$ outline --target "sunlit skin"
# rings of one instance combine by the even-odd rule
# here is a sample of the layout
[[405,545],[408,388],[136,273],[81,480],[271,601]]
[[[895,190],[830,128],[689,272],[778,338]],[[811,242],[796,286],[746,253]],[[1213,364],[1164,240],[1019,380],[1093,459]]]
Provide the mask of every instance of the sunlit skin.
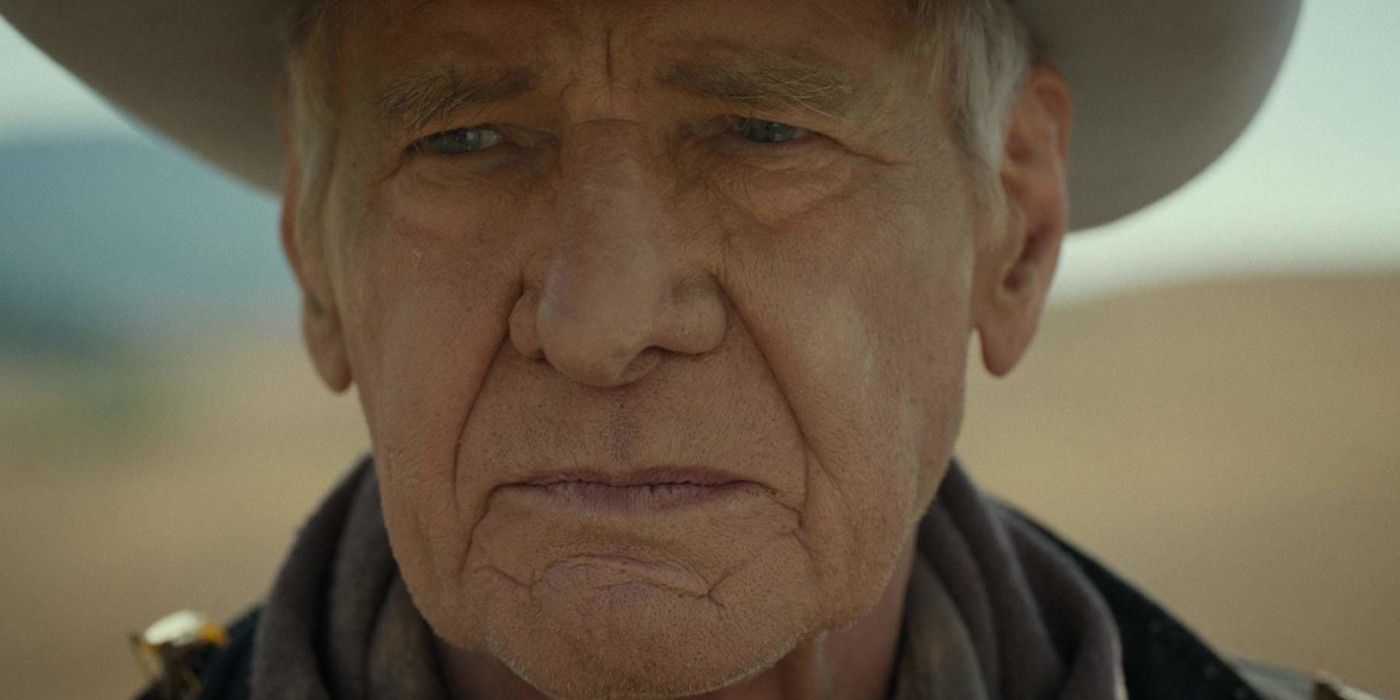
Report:
[[[928,60],[902,53],[906,32],[881,0],[384,3],[356,14],[340,35],[335,76],[338,121],[325,197],[311,213],[301,208],[303,166],[293,142],[283,224],[284,242],[305,293],[305,331],[316,366],[333,389],[356,385],[371,432],[391,546],[416,605],[432,628],[453,693],[479,697],[883,697],[892,673],[915,526],[945,472],[960,421],[969,337],[980,332],[987,367],[1008,372],[1031,340],[1064,231],[1068,92],[1054,71],[1037,67],[1017,104],[999,177],[1009,196],[1005,211],[980,206],[964,157],[949,130]],[[812,67],[850,89],[848,99],[818,101],[808,89],[770,99],[716,91],[706,77],[772,64]],[[495,89],[415,117],[408,85],[423,75],[452,75]]]

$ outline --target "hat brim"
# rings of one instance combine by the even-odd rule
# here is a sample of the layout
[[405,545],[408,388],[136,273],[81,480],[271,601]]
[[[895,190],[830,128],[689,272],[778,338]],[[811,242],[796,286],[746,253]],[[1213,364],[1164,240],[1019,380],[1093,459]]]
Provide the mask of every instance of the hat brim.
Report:
[[[1069,179],[1075,230],[1102,225],[1147,206],[1184,184],[1214,161],[1243,131],[1268,93],[1291,39],[1301,0],[1013,0],[1050,59],[1069,80],[1076,104]],[[36,45],[124,111],[224,169],[258,187],[273,191],[280,189],[283,156],[274,100],[281,73],[280,45],[273,31],[286,0],[241,0],[172,4],[155,0],[0,0],[0,13]]]

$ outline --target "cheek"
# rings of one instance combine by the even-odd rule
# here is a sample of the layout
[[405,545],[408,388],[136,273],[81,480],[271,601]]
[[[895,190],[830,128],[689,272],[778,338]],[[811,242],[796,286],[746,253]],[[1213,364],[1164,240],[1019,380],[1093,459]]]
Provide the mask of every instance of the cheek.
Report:
[[946,468],[961,415],[966,346],[971,230],[959,213],[966,210],[956,193],[908,195],[873,182],[809,207],[798,216],[733,235],[725,267],[725,285],[790,402],[808,452],[807,500],[803,517],[812,556],[823,570],[842,573],[829,578],[831,595],[839,597],[880,590]]
[[497,237],[502,219],[495,206],[471,206],[480,198],[458,198],[453,206],[434,206],[440,199],[422,190],[391,189],[385,194],[330,204],[347,213],[341,242],[343,279],[337,296],[342,308],[349,358],[370,429],[381,485],[384,513],[396,557],[414,596],[434,600],[464,556],[472,525],[470,512],[459,508],[454,470],[461,432],[492,360],[505,337],[505,321],[518,288],[512,251],[500,244],[510,236]]

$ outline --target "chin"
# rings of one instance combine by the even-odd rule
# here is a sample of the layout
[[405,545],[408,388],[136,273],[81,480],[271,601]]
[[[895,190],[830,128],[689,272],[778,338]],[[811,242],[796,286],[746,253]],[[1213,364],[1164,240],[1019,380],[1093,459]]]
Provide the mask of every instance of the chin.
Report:
[[745,610],[722,606],[712,599],[684,595],[644,585],[625,585],[552,597],[546,592],[510,618],[489,621],[496,632],[485,639],[488,650],[516,675],[548,695],[558,698],[649,698],[691,696],[739,684],[779,662],[812,631],[797,610]]

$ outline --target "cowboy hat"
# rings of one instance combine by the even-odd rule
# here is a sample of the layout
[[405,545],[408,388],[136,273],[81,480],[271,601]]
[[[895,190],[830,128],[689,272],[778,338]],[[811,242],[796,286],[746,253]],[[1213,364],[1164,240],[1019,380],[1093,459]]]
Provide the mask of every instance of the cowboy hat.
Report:
[[[1065,75],[1075,95],[1076,111],[1070,175],[1075,230],[1102,225],[1139,209],[1175,190],[1210,164],[1237,138],[1259,107],[1273,82],[1295,26],[1300,0],[1011,0],[1050,59]],[[44,51],[122,109],[220,167],[263,189],[278,190],[282,175],[282,149],[275,106],[276,86],[280,84],[281,48],[273,29],[288,0],[232,0],[173,3],[157,0],[0,0],[0,14]]]

